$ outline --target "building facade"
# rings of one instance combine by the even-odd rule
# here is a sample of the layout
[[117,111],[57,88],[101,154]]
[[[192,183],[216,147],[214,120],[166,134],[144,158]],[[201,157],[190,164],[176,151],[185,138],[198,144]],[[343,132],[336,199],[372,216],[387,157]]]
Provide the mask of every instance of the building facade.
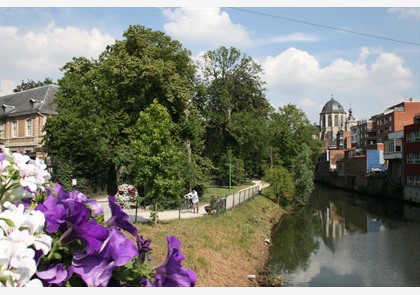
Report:
[[[320,119],[319,123],[320,127],[320,138],[325,144],[324,150],[335,149],[340,148],[340,140],[346,140],[343,138],[337,138],[337,134],[342,134],[338,132],[348,131],[349,133],[351,127],[356,124],[357,120],[353,117],[351,109],[349,111],[349,115],[350,116],[346,117],[346,113],[342,105],[332,97],[325,105],[324,105],[320,114]],[[350,142],[350,138],[348,141]]]
[[408,125],[413,123],[413,119],[416,113],[420,112],[420,101],[405,101],[388,108],[383,113],[375,115],[371,118],[373,122],[373,127],[376,131],[377,142],[383,142],[388,138],[388,134],[393,132],[400,131],[404,130],[404,126]]
[[43,128],[48,117],[57,115],[56,108],[54,101],[54,97],[58,90],[58,85],[47,85],[0,97],[0,102],[1,106],[0,113],[0,139],[11,152],[22,152],[33,158],[37,157],[41,159],[46,159],[46,154],[42,146],[42,140],[44,135]]
[[420,112],[414,119],[414,123],[409,125],[404,126],[403,153],[403,159],[404,171],[403,175],[404,187],[404,197],[406,200],[415,201],[420,204]]

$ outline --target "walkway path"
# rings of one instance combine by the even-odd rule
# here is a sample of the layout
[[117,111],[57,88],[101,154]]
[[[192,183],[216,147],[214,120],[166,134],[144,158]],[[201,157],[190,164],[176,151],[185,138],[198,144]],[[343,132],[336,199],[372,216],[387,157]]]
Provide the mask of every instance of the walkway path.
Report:
[[[209,204],[200,202],[199,213],[182,213],[178,210],[169,210],[162,212],[158,212],[158,220],[167,220],[202,217],[208,215],[205,211],[204,206]],[[144,222],[151,221],[150,216],[151,211],[142,208],[138,208],[136,213],[136,209],[123,209],[129,216],[129,221],[134,222]],[[109,219],[111,216],[107,198],[97,199],[104,208],[104,213],[105,221]],[[253,180],[254,183],[255,184],[240,191],[246,190],[252,187],[258,186],[259,191],[268,186],[269,185],[259,180]],[[232,202],[227,202],[227,208],[225,209],[230,209],[232,206]],[[228,198],[233,195],[228,195],[227,198]]]

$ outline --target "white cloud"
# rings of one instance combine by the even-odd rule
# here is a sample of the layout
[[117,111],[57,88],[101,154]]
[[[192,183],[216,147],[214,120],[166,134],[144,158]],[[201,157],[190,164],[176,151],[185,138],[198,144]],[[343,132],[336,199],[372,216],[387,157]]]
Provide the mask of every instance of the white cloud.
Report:
[[229,46],[234,46],[247,45],[251,44],[251,38],[245,27],[241,25],[233,23],[227,13],[222,11],[218,8],[178,8],[174,9],[164,9],[163,14],[167,21],[164,26],[165,32],[169,35],[184,42],[201,42],[218,47],[222,45]]
[[59,69],[73,58],[83,56],[89,58],[97,58],[100,53],[105,49],[106,45],[114,43],[115,39],[106,34],[102,34],[99,30],[95,29],[87,31],[74,27],[57,27],[52,23],[41,31],[36,31],[20,32],[18,28],[10,26],[8,27],[0,27],[0,31],[2,35],[2,39],[7,41],[1,44],[1,65],[2,76],[14,79],[16,83],[27,80],[42,81],[47,77],[55,80],[61,76]]
[[1,96],[13,93],[13,89],[15,89],[17,85],[16,84],[14,81],[8,80],[1,80],[0,83],[0,96]]
[[[307,52],[291,47],[274,57],[268,56],[262,64],[264,69],[268,92],[267,97],[275,108],[290,103],[299,105],[311,121],[318,122],[319,118],[319,113],[323,105],[330,99],[331,95],[342,104],[346,110],[351,106],[355,117],[359,119],[365,119],[382,112],[387,108],[402,101],[405,94],[409,95],[416,89],[413,80],[413,75],[409,68],[404,66],[404,59],[392,53],[382,52],[372,57],[368,48],[361,48],[358,59],[354,61],[342,59],[336,59],[324,67],[321,66],[318,60]],[[370,63],[366,63],[369,59],[374,60]]]
[[319,40],[316,36],[299,33],[293,33],[286,35],[279,35],[261,38],[255,38],[250,30],[242,25],[233,23],[228,13],[222,11],[218,8],[188,8],[162,9],[163,14],[167,21],[164,26],[164,32],[183,43],[201,43],[209,45],[213,47],[225,46],[244,47],[257,46],[287,42],[313,42]]

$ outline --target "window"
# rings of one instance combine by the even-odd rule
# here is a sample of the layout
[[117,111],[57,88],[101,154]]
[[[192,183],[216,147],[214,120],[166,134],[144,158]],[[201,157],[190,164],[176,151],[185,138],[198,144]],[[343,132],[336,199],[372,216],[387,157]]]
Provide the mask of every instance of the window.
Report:
[[334,117],[334,126],[340,126],[339,121],[339,117],[340,116],[336,115]]
[[5,134],[4,130],[5,126],[4,128],[4,123],[0,123],[0,139],[4,139]]
[[407,156],[407,164],[420,164],[420,152],[417,152],[413,153],[408,153]]
[[12,126],[11,126],[12,128],[11,137],[17,137],[18,135],[18,122],[16,121],[12,121]]
[[407,184],[409,185],[413,185],[420,186],[420,175],[408,175],[407,178]]
[[407,140],[408,144],[410,142],[419,142],[420,140],[420,130],[414,130],[416,131],[409,132],[407,135]]
[[26,136],[31,136],[33,135],[32,130],[32,119],[30,118],[28,119],[26,119]]
[[331,128],[332,124],[332,116],[330,115],[328,115],[328,126],[330,126]]

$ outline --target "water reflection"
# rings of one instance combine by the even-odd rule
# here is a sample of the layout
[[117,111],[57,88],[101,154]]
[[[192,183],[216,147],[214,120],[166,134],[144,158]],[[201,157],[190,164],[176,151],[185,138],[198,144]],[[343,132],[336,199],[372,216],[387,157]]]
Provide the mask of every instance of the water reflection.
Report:
[[292,286],[420,286],[420,207],[413,207],[396,201],[372,199],[366,196],[354,194],[319,185],[317,185],[307,206],[285,218],[274,231],[272,238],[273,246],[271,250],[269,265],[274,275],[281,275]]

